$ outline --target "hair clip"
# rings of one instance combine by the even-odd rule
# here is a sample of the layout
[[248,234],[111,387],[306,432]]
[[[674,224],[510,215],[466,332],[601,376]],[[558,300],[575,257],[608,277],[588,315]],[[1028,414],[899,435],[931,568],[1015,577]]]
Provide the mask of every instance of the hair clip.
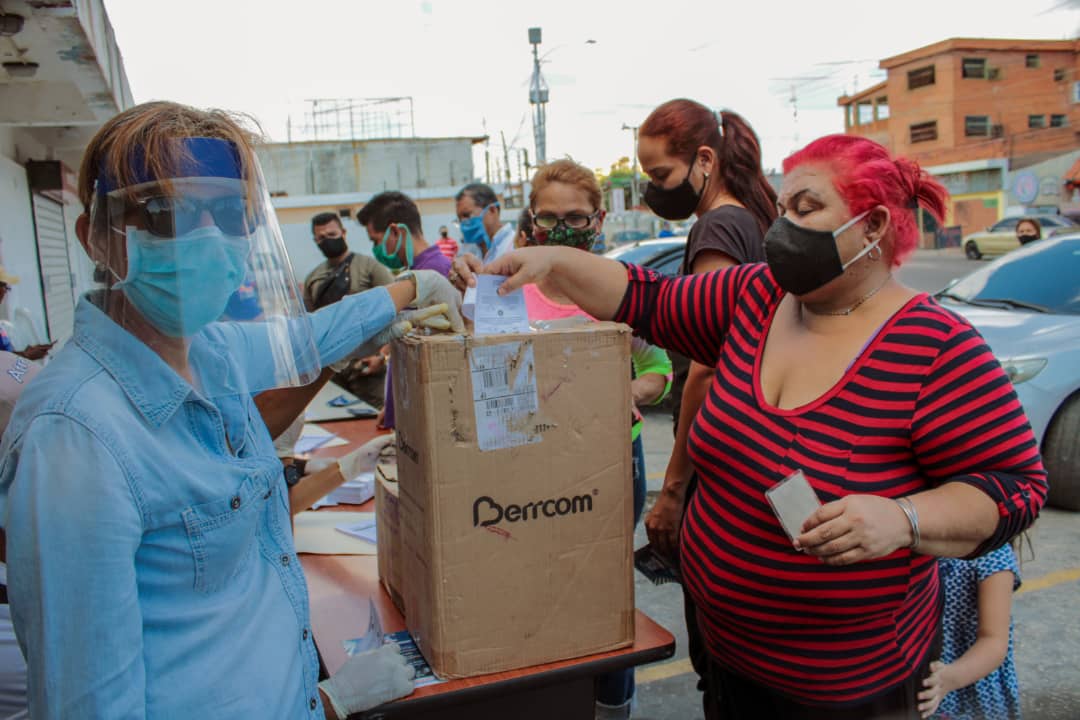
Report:
[[721,112],[713,110],[713,114],[718,124],[718,130],[721,137],[724,137],[723,120]]

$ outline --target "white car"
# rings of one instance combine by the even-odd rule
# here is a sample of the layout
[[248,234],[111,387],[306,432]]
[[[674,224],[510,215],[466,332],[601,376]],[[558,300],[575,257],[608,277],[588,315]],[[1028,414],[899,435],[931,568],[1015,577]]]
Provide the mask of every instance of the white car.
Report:
[[984,266],[936,294],[939,302],[966,317],[983,336],[1012,380],[1040,445],[1049,476],[1049,504],[1068,510],[1080,510],[1080,234],[1069,234],[1033,242]]

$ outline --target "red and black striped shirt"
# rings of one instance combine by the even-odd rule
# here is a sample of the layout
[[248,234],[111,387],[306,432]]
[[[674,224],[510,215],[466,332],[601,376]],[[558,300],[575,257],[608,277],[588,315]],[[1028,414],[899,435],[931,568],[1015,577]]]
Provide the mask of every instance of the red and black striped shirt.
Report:
[[771,407],[760,390],[760,359],[771,320],[783,294],[765,265],[753,264],[679,278],[666,278],[638,267],[628,266],[630,283],[616,319],[629,324],[650,341],[717,368],[716,377],[690,431],[688,449],[699,475],[699,486],[687,508],[681,539],[683,581],[700,610],[703,632],[711,654],[719,664],[807,704],[841,706],[862,703],[901,684],[925,660],[941,618],[936,558],[901,549],[884,558],[836,568],[794,549],[768,504],[764,491],[800,467],[824,503],[858,492],[899,498],[948,481],[966,482],[982,490],[997,502],[1001,520],[996,533],[976,554],[998,547],[1033,522],[1046,496],[1045,473],[1032,431],[1011,384],[985,342],[967,322],[923,294],[912,299],[884,325],[836,385],[813,403],[787,411]]

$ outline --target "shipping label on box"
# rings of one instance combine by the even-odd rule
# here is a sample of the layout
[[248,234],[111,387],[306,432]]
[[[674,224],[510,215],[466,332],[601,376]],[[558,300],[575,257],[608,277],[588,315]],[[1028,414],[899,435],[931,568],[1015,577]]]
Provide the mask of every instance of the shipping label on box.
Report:
[[406,622],[423,653],[442,677],[462,677],[527,666],[624,647],[633,641],[631,410],[629,328],[611,323],[595,323],[569,329],[487,337],[409,336],[396,342],[393,354],[395,403],[407,395],[410,409],[397,417],[400,539]]

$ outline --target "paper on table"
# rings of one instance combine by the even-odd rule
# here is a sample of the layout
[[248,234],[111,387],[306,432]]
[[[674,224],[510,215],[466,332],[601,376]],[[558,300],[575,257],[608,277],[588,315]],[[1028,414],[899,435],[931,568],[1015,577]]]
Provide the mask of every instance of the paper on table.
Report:
[[348,512],[321,512],[305,511],[297,514],[294,518],[294,541],[297,553],[357,555],[375,555],[377,550],[375,545],[350,535],[337,531],[338,525],[354,525],[364,521],[374,521],[374,513]]
[[475,335],[485,335],[515,333],[528,333],[530,329],[524,295],[520,289],[503,296],[498,295],[498,289],[506,279],[502,276],[490,275],[476,275],[477,287],[474,326]]
[[301,436],[296,443],[295,450],[296,454],[305,454],[319,448],[347,445],[349,442],[339,437],[317,425],[311,424],[304,424]]
[[364,520],[358,523],[338,525],[336,529],[341,532],[368,542],[373,544],[377,544],[376,523],[374,519],[371,520]]

